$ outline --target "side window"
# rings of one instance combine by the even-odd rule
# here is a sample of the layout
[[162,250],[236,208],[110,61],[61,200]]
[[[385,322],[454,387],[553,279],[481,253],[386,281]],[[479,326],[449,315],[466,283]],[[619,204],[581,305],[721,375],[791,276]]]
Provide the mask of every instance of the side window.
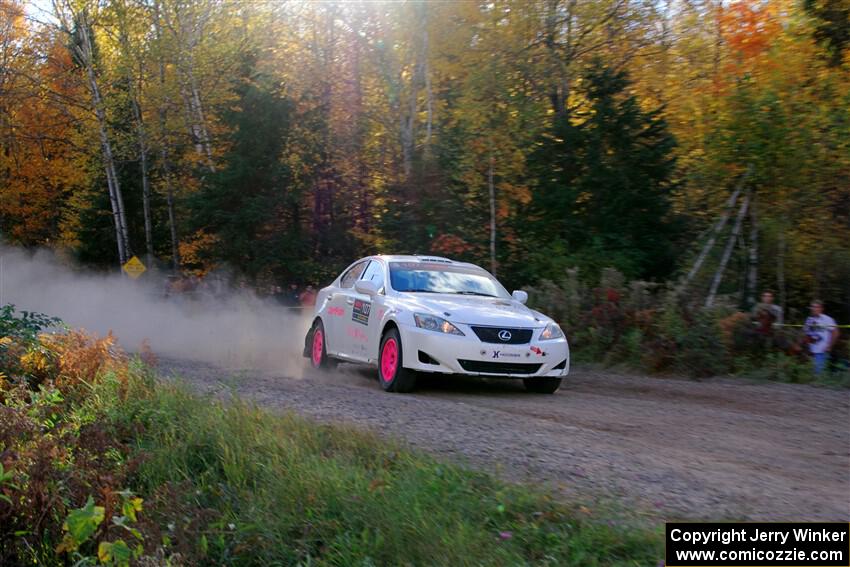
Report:
[[380,292],[383,290],[384,284],[384,269],[382,264],[378,261],[372,260],[366,270],[365,270],[361,279],[374,282]]
[[363,261],[356,264],[349,269],[342,277],[340,281],[340,287],[345,288],[351,288],[363,272],[366,266],[367,262]]

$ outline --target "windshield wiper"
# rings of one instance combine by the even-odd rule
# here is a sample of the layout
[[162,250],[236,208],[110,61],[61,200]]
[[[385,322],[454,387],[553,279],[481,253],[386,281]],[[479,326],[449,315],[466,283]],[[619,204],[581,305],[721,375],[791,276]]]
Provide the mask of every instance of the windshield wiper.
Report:
[[402,292],[407,293],[441,293],[433,290],[421,289],[409,289],[407,290],[401,290]]
[[454,294],[467,295],[472,295],[488,297],[497,297],[497,296],[480,292],[464,290],[465,291],[462,291],[450,292]]

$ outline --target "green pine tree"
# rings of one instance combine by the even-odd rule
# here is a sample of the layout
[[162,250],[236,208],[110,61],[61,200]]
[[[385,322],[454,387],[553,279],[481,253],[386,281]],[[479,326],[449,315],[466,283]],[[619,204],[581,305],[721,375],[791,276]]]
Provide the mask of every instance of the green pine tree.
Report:
[[242,66],[240,80],[234,90],[238,98],[232,107],[222,114],[231,134],[228,152],[223,157],[223,166],[212,174],[208,174],[202,189],[189,199],[192,229],[205,231],[218,237],[214,260],[220,261],[252,278],[262,275],[291,278],[297,267],[293,264],[303,253],[299,216],[300,198],[292,186],[290,173],[282,158],[290,131],[291,102],[280,94],[280,86],[256,71],[253,57],[246,56]]
[[574,112],[558,120],[531,157],[530,164],[536,179],[531,210],[537,248],[528,252],[536,277],[557,277],[565,267],[576,265],[593,274],[607,266],[616,267],[630,277],[664,278],[674,269],[674,244],[680,227],[671,214],[669,198],[673,185],[675,142],[659,112],[643,112],[636,98],[628,93],[629,81],[624,73],[606,68],[597,62],[589,68],[582,80],[580,96],[587,102]]

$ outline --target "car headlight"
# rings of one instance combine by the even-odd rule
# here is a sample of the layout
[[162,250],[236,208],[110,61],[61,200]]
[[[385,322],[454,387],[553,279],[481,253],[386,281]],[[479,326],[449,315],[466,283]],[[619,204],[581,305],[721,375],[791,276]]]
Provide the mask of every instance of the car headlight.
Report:
[[432,331],[463,336],[465,335],[451,323],[444,319],[431,315],[419,313],[414,313],[414,319],[417,327]]
[[553,340],[563,338],[564,334],[560,327],[556,324],[552,322],[547,325],[542,332],[538,340]]

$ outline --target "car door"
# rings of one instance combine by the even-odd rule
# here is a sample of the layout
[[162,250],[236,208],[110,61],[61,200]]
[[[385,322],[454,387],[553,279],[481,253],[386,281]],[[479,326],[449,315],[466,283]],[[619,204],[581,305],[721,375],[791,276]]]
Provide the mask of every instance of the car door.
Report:
[[373,281],[380,292],[374,297],[360,293],[353,287],[346,291],[346,301],[351,307],[351,316],[347,323],[345,342],[346,352],[358,360],[366,362],[376,358],[378,337],[380,321],[383,316],[385,269],[383,262],[377,259],[372,259],[361,275],[360,280]]
[[352,314],[353,301],[351,293],[355,282],[362,274],[368,264],[368,260],[362,260],[349,267],[339,279],[339,284],[328,301],[328,305],[326,309],[326,331],[329,337],[329,351],[335,354],[351,357],[351,352],[348,347],[347,334],[349,330]]

